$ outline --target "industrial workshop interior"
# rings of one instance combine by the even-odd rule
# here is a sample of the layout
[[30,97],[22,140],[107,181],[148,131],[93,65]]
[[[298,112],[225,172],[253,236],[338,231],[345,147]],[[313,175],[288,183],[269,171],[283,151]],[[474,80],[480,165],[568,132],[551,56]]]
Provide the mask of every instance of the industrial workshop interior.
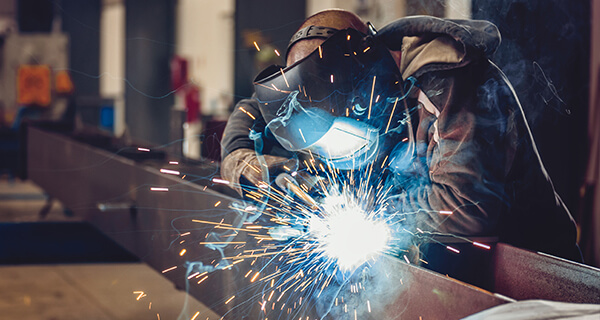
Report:
[[600,319],[600,0],[0,0],[0,319],[64,320],[73,319],[123,320],[311,319],[537,319]]

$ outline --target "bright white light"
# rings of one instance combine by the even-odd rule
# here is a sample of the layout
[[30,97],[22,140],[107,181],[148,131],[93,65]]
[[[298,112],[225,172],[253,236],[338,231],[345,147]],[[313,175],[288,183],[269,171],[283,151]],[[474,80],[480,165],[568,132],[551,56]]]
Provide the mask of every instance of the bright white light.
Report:
[[162,173],[174,175],[180,175],[180,172],[179,171],[167,169],[161,168],[160,171]]
[[223,184],[228,185],[230,184],[230,182],[226,180],[215,178],[214,178],[211,180],[215,183]]
[[348,270],[359,266],[368,260],[385,251],[390,240],[390,231],[388,225],[383,221],[377,221],[370,216],[351,198],[338,195],[333,195],[328,197],[323,205],[323,216],[314,216],[309,221],[309,234],[316,239],[317,250],[321,250],[326,257],[334,259],[342,270]]

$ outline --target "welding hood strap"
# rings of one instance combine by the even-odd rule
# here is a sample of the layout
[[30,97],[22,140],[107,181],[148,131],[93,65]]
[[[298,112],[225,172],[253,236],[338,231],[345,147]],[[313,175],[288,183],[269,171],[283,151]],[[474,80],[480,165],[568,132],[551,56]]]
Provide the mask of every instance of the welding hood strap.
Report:
[[339,30],[334,28],[325,27],[319,26],[312,26],[312,25],[301,29],[296,32],[291,39],[287,47],[287,52],[289,53],[290,48],[297,42],[301,40],[315,38],[327,39],[328,38]]

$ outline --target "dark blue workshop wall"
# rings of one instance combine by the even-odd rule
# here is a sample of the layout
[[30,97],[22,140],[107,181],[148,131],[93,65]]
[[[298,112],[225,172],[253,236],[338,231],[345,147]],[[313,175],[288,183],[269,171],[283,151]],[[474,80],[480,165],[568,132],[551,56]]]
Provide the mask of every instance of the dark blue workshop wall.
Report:
[[235,65],[234,84],[235,102],[251,96],[253,92],[252,81],[262,67],[258,53],[252,42],[255,38],[264,51],[262,58],[267,50],[272,53],[275,48],[281,53],[281,59],[273,59],[277,64],[285,65],[284,57],[289,39],[305,19],[306,5],[306,0],[236,0],[235,15]]
[[125,91],[126,115],[126,121],[129,131],[133,137],[157,144],[167,143],[169,139],[169,128],[170,110],[174,103],[174,96],[167,94],[171,91],[170,82],[170,70],[169,63],[174,51],[174,13],[176,1],[170,0],[125,0],[126,18],[126,64],[125,76],[128,81]]
[[75,86],[74,97],[90,96],[99,96],[99,77],[100,33],[100,18],[101,0],[63,0],[59,1],[41,0],[54,3],[55,13],[61,17],[62,23],[62,31],[69,35],[69,63],[71,70],[72,79]]
[[531,126],[543,160],[553,180],[557,190],[573,214],[578,213],[579,193],[587,160],[587,127],[589,83],[590,0],[495,0],[474,0],[472,4],[473,18],[489,20],[496,24],[502,34],[502,43],[495,56],[495,61],[504,71],[516,89]]
[[28,32],[50,32],[52,29],[52,24],[54,16],[54,3],[48,0],[16,0],[17,8],[17,19],[19,32],[27,33]]

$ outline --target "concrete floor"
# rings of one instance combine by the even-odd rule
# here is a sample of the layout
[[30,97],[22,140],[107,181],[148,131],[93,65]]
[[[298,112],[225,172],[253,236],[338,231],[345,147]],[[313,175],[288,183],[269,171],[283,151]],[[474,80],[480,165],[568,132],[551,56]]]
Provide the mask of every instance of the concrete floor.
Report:
[[41,217],[39,213],[46,203],[46,197],[41,189],[31,182],[14,179],[9,179],[5,176],[0,176],[0,222],[28,222],[51,221],[78,221],[79,219],[75,217],[71,217],[65,214],[62,206],[58,201],[53,201],[49,211],[45,217]]
[[[0,265],[0,320],[27,319],[43,320],[96,319],[102,320],[173,319],[220,319],[217,315],[200,302],[177,289],[159,273],[144,263],[96,263],[92,264],[29,265]],[[0,222],[78,221],[78,219],[65,214],[61,205],[55,202],[45,217],[40,217],[39,212],[46,202],[46,198],[41,190],[30,182],[12,181],[3,176],[0,180]]]

